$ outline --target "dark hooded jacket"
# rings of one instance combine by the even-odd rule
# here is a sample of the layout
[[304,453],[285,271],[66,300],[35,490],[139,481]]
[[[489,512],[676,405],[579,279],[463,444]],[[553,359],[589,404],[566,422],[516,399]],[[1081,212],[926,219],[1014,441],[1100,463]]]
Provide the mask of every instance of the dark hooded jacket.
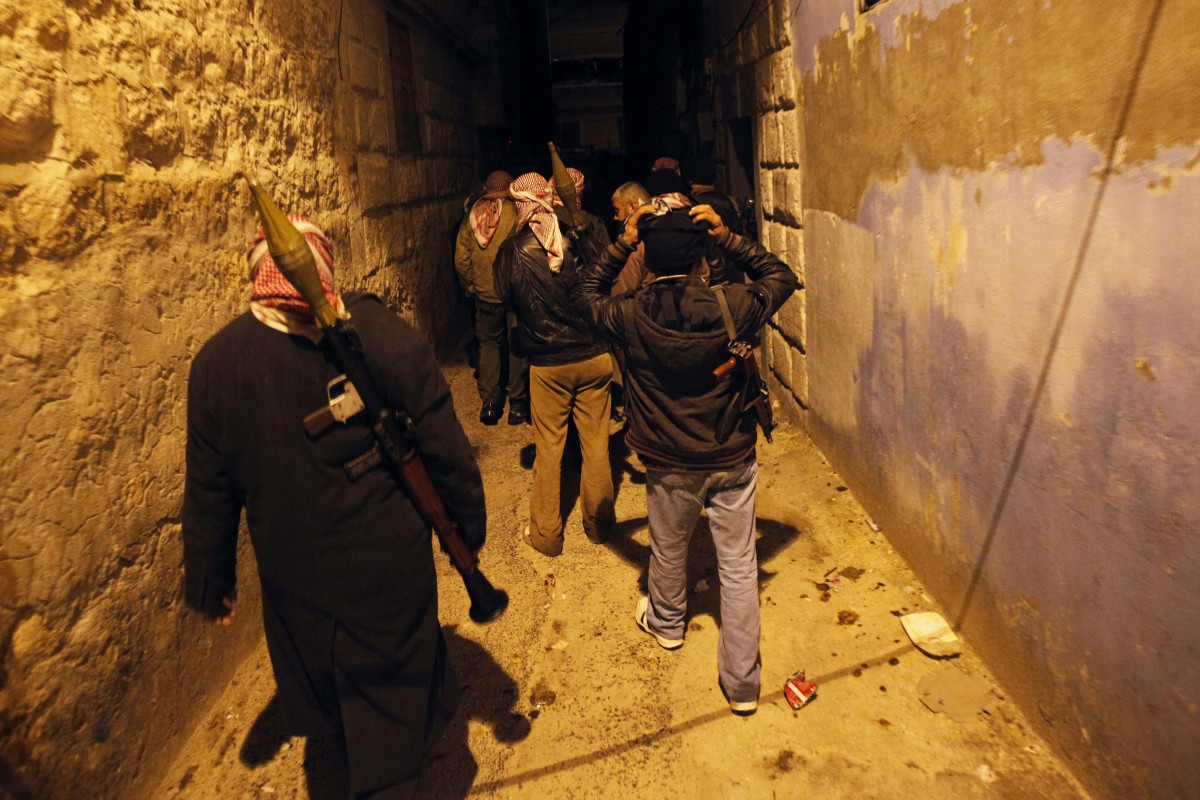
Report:
[[[575,307],[603,337],[626,349],[627,398],[631,426],[625,439],[647,465],[670,469],[718,470],[733,467],[753,460],[757,426],[752,415],[745,415],[725,441],[717,442],[717,422],[732,404],[740,401],[743,378],[735,374],[719,380],[711,372],[728,358],[728,338],[714,290],[688,275],[659,278],[627,296],[611,298],[608,290],[633,250],[620,239],[604,251],[595,266],[583,273],[570,294]],[[754,242],[727,232],[717,243],[733,263],[750,275],[752,283],[724,287],[739,339],[753,339],[800,284],[786,264]]]

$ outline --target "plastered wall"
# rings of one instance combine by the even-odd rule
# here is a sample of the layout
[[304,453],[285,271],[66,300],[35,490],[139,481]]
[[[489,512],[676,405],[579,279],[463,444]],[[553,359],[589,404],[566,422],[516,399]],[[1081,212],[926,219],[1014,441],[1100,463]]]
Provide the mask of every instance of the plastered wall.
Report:
[[792,20],[792,48],[803,117],[803,198],[789,201],[802,217],[805,250],[809,429],[865,506],[929,584],[946,614],[985,655],[1009,694],[1028,709],[1085,780],[1102,797],[1196,798],[1195,758],[1200,737],[1200,604],[1193,589],[1200,581],[1197,397],[1200,393],[1200,287],[1195,268],[1200,252],[1200,85],[1195,81],[1200,35],[1187,4],[1019,0],[1010,3],[890,0],[862,15],[851,0],[805,0]]
[[456,308],[447,248],[471,165],[469,74],[460,44],[450,45],[430,22],[410,18],[423,146],[416,155],[395,152],[385,6],[373,0],[323,0],[302,4],[270,0],[69,0],[65,4],[1,1],[0,6],[0,308],[3,314],[0,409],[0,795],[15,797],[134,797],[164,767],[211,695],[261,633],[252,558],[243,551],[239,619],[232,629],[215,630],[184,610],[180,597],[180,526],[186,377],[192,356],[208,336],[243,310],[248,293],[243,248],[255,225],[240,172],[255,170],[286,209],[305,212],[330,232],[343,287],[374,290],[436,340],[445,335]]

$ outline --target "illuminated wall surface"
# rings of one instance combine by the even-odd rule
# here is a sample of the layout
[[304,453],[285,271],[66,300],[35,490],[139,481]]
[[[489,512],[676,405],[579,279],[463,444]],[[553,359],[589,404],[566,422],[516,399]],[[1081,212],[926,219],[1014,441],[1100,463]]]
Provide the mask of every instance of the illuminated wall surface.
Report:
[[[181,604],[179,521],[183,468],[186,375],[193,354],[212,333],[243,309],[249,290],[244,251],[255,225],[240,170],[256,170],[286,210],[305,212],[330,232],[343,285],[377,292],[436,340],[449,329],[456,290],[444,258],[473,166],[469,69],[439,32],[438,20],[407,20],[412,67],[404,88],[415,101],[417,146],[405,153],[393,111],[394,69],[384,4],[373,0],[320,0],[311,3],[90,0],[0,4],[0,303],[3,309],[0,502],[0,796],[136,797],[186,735],[190,724],[261,632],[252,559],[243,553],[240,615],[248,622],[214,636]],[[461,3],[440,3],[438,12],[462,21]]]
[[1116,797],[1196,797],[1195,746],[1200,739],[1200,552],[1194,535],[1200,526],[1200,336],[1200,225],[1200,82],[1195,81],[1200,33],[1187,4],[1016,0],[1002,3],[890,0],[861,15],[851,0],[805,0],[792,21],[792,47],[803,118],[802,201],[805,248],[809,429],[842,475],[1004,681],[1100,795]]

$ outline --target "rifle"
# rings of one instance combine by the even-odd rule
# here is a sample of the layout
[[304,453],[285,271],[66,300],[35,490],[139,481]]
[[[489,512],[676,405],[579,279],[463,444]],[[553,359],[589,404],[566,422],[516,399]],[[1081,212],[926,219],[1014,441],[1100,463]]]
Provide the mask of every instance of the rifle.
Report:
[[772,433],[776,426],[766,386],[761,376],[753,347],[748,342],[737,339],[736,332],[723,287],[719,285],[712,287],[719,304],[729,340],[727,348],[731,354],[730,358],[712,370],[713,376],[719,379],[727,376],[739,365],[746,380],[746,385],[741,398],[742,413],[752,409],[768,443],[772,443]]
[[361,342],[349,319],[341,317],[325,297],[312,253],[306,241],[254,178],[246,178],[263,224],[270,254],[284,275],[312,309],[322,333],[321,344],[343,374],[329,384],[330,404],[307,416],[304,423],[309,436],[318,434],[335,421],[342,422],[363,412],[376,442],[371,451],[346,465],[347,473],[352,480],[382,462],[390,469],[424,521],[432,528],[462,578],[471,601],[470,618],[479,623],[491,621],[504,612],[509,601],[506,592],[494,588],[479,569],[477,556],[467,546],[436,488],[414,444],[415,430],[405,411],[387,408],[370,375]]

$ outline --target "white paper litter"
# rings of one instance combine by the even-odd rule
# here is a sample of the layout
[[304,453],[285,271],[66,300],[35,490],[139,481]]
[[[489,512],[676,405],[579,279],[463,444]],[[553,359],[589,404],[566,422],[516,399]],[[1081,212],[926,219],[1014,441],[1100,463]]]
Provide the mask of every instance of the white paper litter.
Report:
[[961,653],[961,642],[943,617],[935,612],[917,612],[901,616],[900,620],[908,636],[917,647],[929,655],[936,657],[948,657]]

